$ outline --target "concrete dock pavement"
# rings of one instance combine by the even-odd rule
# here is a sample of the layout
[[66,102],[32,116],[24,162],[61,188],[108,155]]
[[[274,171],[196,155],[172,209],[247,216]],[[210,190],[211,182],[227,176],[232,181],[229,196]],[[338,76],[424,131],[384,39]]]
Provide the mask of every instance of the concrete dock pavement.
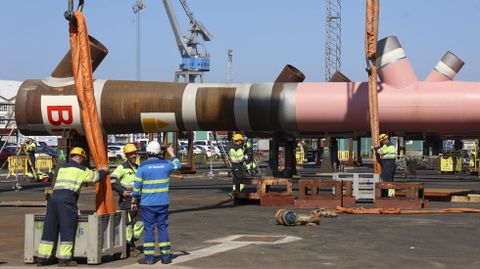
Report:
[[[322,218],[319,226],[304,226],[288,227],[275,224],[274,214],[281,207],[261,207],[257,205],[234,205],[227,195],[231,190],[231,179],[224,177],[210,178],[206,177],[172,179],[171,186],[170,224],[169,229],[173,252],[175,256],[172,264],[164,265],[159,262],[154,267],[171,268],[480,268],[478,257],[480,246],[480,214],[433,214],[411,215],[351,215],[341,214],[336,218]],[[23,263],[24,214],[45,211],[42,207],[0,207],[0,268],[32,268],[36,265]],[[427,187],[470,188],[480,192],[480,183],[476,177],[462,177],[432,174],[428,172],[421,172]],[[0,185],[0,201],[25,199],[41,201],[44,197],[43,190],[46,184],[25,182],[23,190],[16,192],[9,190],[5,184]],[[153,266],[136,264],[137,258],[130,257],[126,259],[106,262],[99,265],[80,264],[79,267],[120,268],[149,268]],[[81,210],[94,209],[94,187],[87,187],[82,190],[79,206]],[[430,208],[458,207],[480,207],[479,203],[430,202]],[[306,214],[310,210],[295,210]],[[372,206],[368,204],[356,204],[360,206]]]

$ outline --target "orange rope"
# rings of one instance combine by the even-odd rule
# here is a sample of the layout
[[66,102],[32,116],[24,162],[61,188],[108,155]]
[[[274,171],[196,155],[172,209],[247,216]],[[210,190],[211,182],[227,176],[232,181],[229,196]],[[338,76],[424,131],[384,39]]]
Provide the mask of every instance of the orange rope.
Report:
[[444,213],[480,213],[480,209],[476,208],[456,208],[434,209],[410,209],[388,208],[346,208],[338,206],[337,205],[336,210],[337,213],[356,214],[421,214]]
[[[103,134],[96,107],[93,84],[92,65],[91,60],[89,39],[85,17],[81,11],[74,12],[75,20],[70,21],[69,25],[71,50],[72,54],[72,64],[76,91],[80,107],[82,123],[85,133],[90,151],[96,167],[98,168],[108,164],[108,159],[104,142]],[[97,214],[114,213],[115,209],[109,175],[107,179],[101,182],[96,184],[96,202]]]

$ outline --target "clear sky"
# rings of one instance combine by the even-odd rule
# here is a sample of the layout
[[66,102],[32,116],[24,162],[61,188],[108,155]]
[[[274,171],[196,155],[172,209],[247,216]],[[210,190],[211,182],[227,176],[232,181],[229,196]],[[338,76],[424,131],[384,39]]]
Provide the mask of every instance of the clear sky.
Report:
[[[239,82],[272,82],[285,64],[292,64],[304,72],[308,81],[324,81],[325,17],[325,0],[189,0],[188,3],[194,14],[214,35],[214,40],[208,43],[208,50],[211,55],[211,72],[206,75],[206,82],[225,82],[227,77],[227,49],[233,49],[233,80]],[[449,0],[380,0],[380,38],[389,35],[397,35],[419,78],[424,79],[446,51],[450,50],[467,63],[456,79],[480,81],[480,36],[478,32],[480,17],[480,1],[472,0],[453,1]],[[20,80],[47,77],[69,48],[67,21],[62,17],[67,5],[67,0],[0,0],[0,79]],[[85,12],[90,34],[100,40],[109,48],[110,52],[95,74],[96,78],[135,80],[135,54],[136,35],[135,17],[131,9],[136,0],[86,0]],[[141,27],[141,76],[141,80],[171,81],[180,61],[180,57],[168,19],[161,0],[145,0],[146,9],[142,12]],[[353,80],[360,81],[366,80],[364,54],[365,0],[342,0],[342,72]],[[177,12],[177,17],[185,32],[188,21],[176,0],[172,0]]]

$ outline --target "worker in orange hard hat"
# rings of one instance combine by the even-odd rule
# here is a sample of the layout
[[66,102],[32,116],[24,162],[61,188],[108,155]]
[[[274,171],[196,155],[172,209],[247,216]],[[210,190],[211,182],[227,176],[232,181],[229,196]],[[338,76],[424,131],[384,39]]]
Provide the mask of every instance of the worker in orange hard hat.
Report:
[[[229,194],[232,199],[235,191],[235,185],[237,180],[247,177],[244,164],[245,160],[245,153],[243,145],[244,143],[244,138],[242,134],[237,133],[233,137],[233,144],[230,148],[228,152],[229,152],[229,157],[231,164],[232,175],[233,181],[233,192]],[[246,186],[241,183],[239,192]]]
[[117,166],[111,175],[112,189],[118,193],[119,199],[119,208],[126,211],[127,215],[126,236],[128,247],[129,255],[135,257],[141,254],[134,243],[139,240],[144,228],[140,211],[131,211],[131,202],[132,198],[131,193],[132,192],[136,173],[139,165],[136,162],[138,154],[137,153],[137,148],[133,143],[129,143],[124,146],[123,150],[125,155],[125,162]]
[[97,171],[86,168],[87,155],[85,149],[78,147],[74,147],[70,153],[70,161],[58,170],[53,192],[48,201],[47,206],[47,210],[44,222],[43,232],[38,250],[36,262],[38,266],[48,265],[53,263],[52,255],[53,255],[54,244],[60,231],[60,241],[58,245],[57,254],[58,262],[59,266],[75,266],[76,262],[72,260],[72,256],[73,246],[77,224],[77,219],[78,209],[77,202],[82,184],[86,182],[96,182],[104,180],[109,172],[109,168],[108,164],[101,167]]

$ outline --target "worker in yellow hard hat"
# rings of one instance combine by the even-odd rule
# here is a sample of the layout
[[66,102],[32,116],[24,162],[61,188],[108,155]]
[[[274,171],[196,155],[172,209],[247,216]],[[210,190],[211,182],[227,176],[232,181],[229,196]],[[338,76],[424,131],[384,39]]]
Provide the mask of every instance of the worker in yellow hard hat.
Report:
[[39,266],[52,264],[54,260],[52,258],[55,241],[60,231],[60,237],[57,249],[57,257],[59,266],[75,266],[76,262],[72,260],[72,254],[76,231],[78,209],[77,202],[83,182],[96,182],[104,180],[109,172],[109,168],[108,164],[101,167],[96,171],[86,167],[87,157],[86,151],[82,148],[76,147],[70,151],[70,161],[58,170],[53,192],[48,201],[47,206],[47,210],[44,222],[43,232],[40,243],[36,262]]
[[394,176],[396,168],[396,162],[397,150],[394,144],[390,142],[388,134],[382,133],[379,137],[380,142],[380,146],[375,149],[376,153],[380,156],[382,170],[381,177],[383,181],[393,181]]
[[[233,192],[229,194],[232,199],[235,191],[235,184],[238,179],[246,178],[247,177],[244,164],[245,160],[245,153],[243,145],[244,143],[244,138],[242,134],[237,133],[233,137],[233,143],[229,150],[229,157],[231,164],[232,175],[233,181]],[[241,183],[239,192],[246,186]]]
[[135,243],[140,237],[144,229],[141,215],[141,211],[131,211],[131,202],[132,198],[131,193],[133,189],[135,177],[138,167],[136,160],[138,155],[137,152],[137,148],[133,143],[129,143],[124,146],[123,150],[125,155],[125,162],[117,166],[111,175],[112,189],[118,193],[119,199],[119,208],[126,211],[127,215],[126,236],[128,247],[129,255],[135,257],[141,254]]

